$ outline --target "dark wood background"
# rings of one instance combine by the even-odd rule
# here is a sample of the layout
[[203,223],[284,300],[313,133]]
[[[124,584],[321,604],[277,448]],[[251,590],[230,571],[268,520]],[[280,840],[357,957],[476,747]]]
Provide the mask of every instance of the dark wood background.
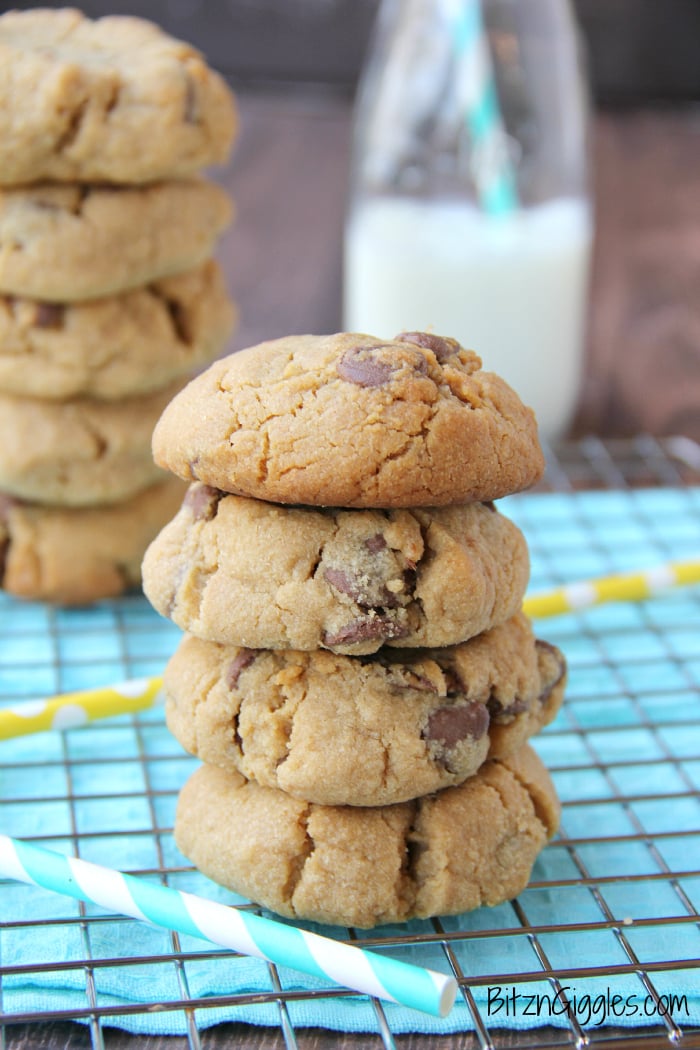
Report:
[[[92,18],[109,13],[136,14],[153,19],[169,31],[201,48],[215,65],[238,87],[287,84],[320,85],[351,93],[354,88],[379,0],[111,0],[83,0],[74,3]],[[588,47],[592,83],[597,102],[602,105],[638,104],[642,102],[700,100],[700,3],[696,0],[572,0]],[[38,0],[34,2],[0,2],[0,10],[38,6],[65,6],[60,0]],[[525,5],[532,0],[518,0]]]
[[[657,435],[684,434],[700,441],[700,6],[697,0],[574,0],[588,49],[595,108],[593,128],[596,240],[590,302],[585,377],[574,433],[625,436],[644,431]],[[230,349],[291,332],[337,330],[341,325],[341,254],[354,88],[379,0],[146,0],[111,4],[104,0],[84,0],[81,6],[91,16],[113,11],[142,14],[201,47],[238,91],[243,127],[230,167],[217,174],[236,202],[239,217],[220,248],[231,289],[241,308],[241,324]]]

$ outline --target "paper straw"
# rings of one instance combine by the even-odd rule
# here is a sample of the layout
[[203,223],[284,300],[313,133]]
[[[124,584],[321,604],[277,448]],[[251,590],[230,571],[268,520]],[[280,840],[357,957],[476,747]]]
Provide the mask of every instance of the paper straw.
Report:
[[0,740],[52,729],[67,729],[81,726],[93,720],[147,709],[161,702],[162,677],[135,679],[108,686],[46,698],[22,702],[0,709]]
[[642,571],[618,574],[569,584],[550,591],[526,596],[523,605],[523,612],[534,618],[542,618],[576,611],[599,604],[614,601],[639,601],[649,599],[670,587],[700,582],[700,561],[671,562]]
[[482,19],[479,0],[451,0],[448,9],[456,58],[457,90],[470,134],[473,157],[473,175],[481,206],[488,213],[495,216],[510,214],[519,207],[515,178],[508,150],[508,141],[499,106],[498,96],[488,42]]
[[107,910],[208,940],[241,953],[333,981],[352,990],[445,1018],[453,1006],[459,986],[453,977],[346,944],[181,891],[148,882],[140,878],[0,835],[0,875],[39,886],[101,906]]

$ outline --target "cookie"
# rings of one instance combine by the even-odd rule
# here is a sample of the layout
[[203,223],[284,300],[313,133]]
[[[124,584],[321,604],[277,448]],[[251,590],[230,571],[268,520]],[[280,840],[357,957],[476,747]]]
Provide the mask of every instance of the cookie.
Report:
[[461,785],[409,802],[374,808],[324,806],[303,802],[281,791],[247,781],[239,774],[204,765],[186,782],[178,801],[174,837],[181,852],[209,878],[286,917],[365,928],[380,924],[457,913],[509,900],[526,887],[534,860],[558,826],[559,806],[551,780],[536,754],[527,746],[507,759],[490,761]]
[[155,421],[180,385],[176,383],[149,395],[113,402],[103,402],[87,399],[59,402],[0,395],[0,491],[27,501],[73,506],[115,502],[127,498],[164,477],[163,472],[154,464],[150,454],[150,438]]
[[134,183],[189,176],[205,166],[225,161],[238,124],[233,97],[223,79],[210,69],[196,49],[170,37],[153,24],[135,17],[113,16],[90,21],[75,9],[8,11],[0,19],[0,181],[7,185],[43,180]]
[[238,773],[264,786],[277,788],[305,801],[328,805],[382,806],[415,798],[460,783],[477,772],[487,758],[506,758],[555,717],[564,695],[565,659],[555,647],[535,639],[526,617],[521,614],[460,646],[417,650],[385,650],[366,658],[349,657],[327,652],[253,650],[221,645],[186,636],[166,667],[164,678],[168,727],[184,748],[207,763]]
[[155,608],[182,628],[204,639],[254,648],[328,649],[357,655],[375,652],[383,643],[404,647],[449,645],[459,642],[509,618],[520,608],[528,580],[529,564],[525,538],[515,525],[492,506],[476,503],[453,507],[390,511],[326,509],[282,506],[224,493],[201,484],[192,484],[180,510],[147,551],[143,568],[145,593]]
[[140,583],[140,563],[145,548],[182,498],[182,482],[166,476],[163,480],[124,502],[108,506],[73,509],[22,503],[7,497],[0,498],[0,587],[19,598],[47,601],[65,605],[76,605],[116,596]]
[[209,260],[193,270],[161,280],[123,294],[82,303],[63,304],[8,297],[0,298],[0,391],[21,396],[63,400],[80,397],[110,400],[148,393],[180,377],[187,378],[197,369],[209,363],[222,352],[236,316],[227,294],[221,269],[216,262]]
[[42,184],[29,187],[0,190],[0,294],[63,302],[103,297],[116,294],[198,266],[212,255],[216,240],[231,219],[231,204],[225,191],[214,183],[199,178],[135,187]]
[[461,348],[456,341],[425,333],[405,333],[388,342],[367,335],[343,333],[329,336],[292,336],[268,342],[219,360],[187,386],[166,410],[154,433],[153,454],[160,465],[189,481],[197,480],[226,491],[281,503],[351,507],[418,507],[492,500],[530,486],[542,474],[543,462],[534,415],[500,377],[482,370],[478,355]]

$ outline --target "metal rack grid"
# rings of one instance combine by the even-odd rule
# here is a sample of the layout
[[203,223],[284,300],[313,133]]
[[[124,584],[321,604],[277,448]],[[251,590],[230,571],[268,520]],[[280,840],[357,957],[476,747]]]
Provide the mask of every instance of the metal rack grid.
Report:
[[[154,955],[122,951],[133,922],[79,904],[58,906],[39,897],[37,913],[0,923],[0,937],[22,936],[30,928],[46,938],[69,933],[74,952],[62,959],[0,961],[0,1046],[5,1050],[35,1046],[85,1047],[348,1046],[553,1047],[590,1044],[598,1048],[661,1045],[700,1046],[700,1026],[662,1015],[663,998],[684,984],[700,986],[700,812],[697,793],[700,786],[700,595],[696,588],[616,614],[609,606],[548,622],[539,632],[565,649],[571,669],[571,685],[563,714],[537,738],[537,747],[552,772],[563,802],[562,830],[537,864],[529,888],[515,900],[465,924],[447,918],[406,928],[345,934],[374,949],[410,953],[412,960],[456,973],[472,1030],[450,1035],[405,1035],[393,1030],[390,1009],[373,1001],[374,1031],[355,1034],[311,1030],[298,1020],[298,1007],[344,1000],[348,992],[289,988],[277,967],[268,966],[268,989],[241,995],[198,995],[190,986],[190,962],[231,958],[219,948],[193,955],[176,934]],[[155,711],[54,735],[52,755],[37,762],[29,738],[0,752],[0,826],[3,830],[182,888],[192,888],[193,871],[178,859],[169,836],[176,792],[194,760],[181,754]],[[159,672],[180,635],[135,596],[86,611],[32,610],[8,601],[0,610],[0,701],[46,693]],[[700,447],[682,438],[660,441],[645,437],[616,443],[590,439],[549,450],[543,492],[671,486],[691,527],[680,538],[687,545],[700,540]],[[573,985],[596,993],[620,980],[633,982],[636,1005],[656,1015],[652,1023],[629,1028],[629,1021],[599,1026],[570,1002]],[[176,990],[169,1002],[113,1002],[99,992],[100,974],[129,966],[147,981],[154,967],[171,967]],[[541,993],[544,1005],[569,1001],[570,1008],[555,1026],[544,1010],[533,1029],[506,1028],[482,1004],[488,986],[523,994]],[[568,552],[556,542],[556,526],[530,502],[521,522],[530,543],[534,584],[557,584]],[[69,972],[81,976],[83,1006],[64,1009],[7,1006],[13,981],[40,982]],[[634,502],[613,523],[619,534],[609,542],[604,526],[579,513],[583,548],[604,566],[610,562],[610,542],[633,545],[625,531],[636,511]],[[131,1035],[110,1026],[153,1010],[180,1011],[186,1025],[179,1037]],[[642,517],[631,523],[660,562],[676,555],[679,536],[673,521],[652,523]],[[207,1029],[207,1013],[235,1004],[241,1007],[237,1022]],[[245,1012],[263,1006],[273,1011],[267,1028],[248,1027]],[[639,630],[653,642],[641,655],[631,643]],[[104,952],[105,934],[115,936],[121,951]],[[129,856],[144,856],[144,843],[153,860],[131,867]],[[31,889],[0,882],[0,895]],[[644,913],[650,886],[659,906]],[[594,770],[594,794],[579,789]],[[31,694],[27,692],[27,665],[32,667]]]

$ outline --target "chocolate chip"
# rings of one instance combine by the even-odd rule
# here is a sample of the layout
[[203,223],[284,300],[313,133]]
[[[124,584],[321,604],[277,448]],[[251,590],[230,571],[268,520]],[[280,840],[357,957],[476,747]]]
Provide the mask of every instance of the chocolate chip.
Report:
[[194,484],[188,490],[183,501],[183,506],[189,507],[195,520],[211,520],[216,516],[219,502],[224,495],[220,490],[204,484]]
[[456,340],[439,336],[424,332],[403,332],[395,337],[395,341],[410,343],[432,351],[439,362],[443,363],[450,357],[459,352],[461,346]]
[[384,344],[372,347],[352,347],[344,352],[337,364],[337,371],[341,378],[356,385],[363,387],[371,387],[380,386],[388,382],[398,365],[381,358],[377,353],[385,348]]
[[237,687],[240,676],[243,671],[254,662],[258,654],[258,650],[241,648],[238,652],[229,666],[226,675],[226,683],[229,689],[233,690]]
[[486,704],[487,708],[492,720],[499,722],[509,721],[510,717],[522,713],[528,709],[529,705],[527,702],[521,699],[515,698],[512,703],[506,706],[499,700],[493,696],[490,696]]
[[488,729],[490,720],[489,713],[485,705],[474,701],[467,701],[438,708],[431,712],[422,736],[426,741],[438,743],[448,751],[467,739],[477,740],[484,736]]
[[362,601],[364,593],[361,588],[360,582],[354,577],[340,569],[326,568],[323,575],[326,581],[336,590],[351,597],[354,601],[361,605],[367,603]]
[[[374,582],[366,576],[363,578],[355,576],[343,570],[330,567],[324,570],[324,578],[335,590],[350,597],[356,604],[364,608],[385,609],[394,609],[405,603],[402,599],[405,599],[406,584],[394,590],[390,589],[378,580]],[[414,574],[408,571],[402,575],[408,581],[412,580]]]
[[385,538],[381,533],[376,533],[376,534],[368,538],[364,541],[364,545],[369,552],[375,554],[387,548],[387,544]]
[[436,684],[427,677],[416,672],[405,666],[395,665],[389,665],[389,683],[393,688],[404,689],[412,689],[421,692],[426,692],[437,694],[438,690]]
[[560,683],[566,672],[566,663],[562,653],[557,647],[543,640],[537,639],[535,643],[537,649],[543,652],[549,653],[554,658],[556,668],[554,676],[550,681],[546,682],[543,689],[538,698],[540,703],[544,704],[548,699],[555,687]]
[[199,102],[196,85],[191,77],[187,76],[184,103],[184,121],[188,124],[195,124],[199,122],[200,114]]
[[356,620],[342,627],[333,634],[325,632],[323,638],[323,644],[330,647],[348,645],[364,641],[382,641],[404,637],[408,632],[408,628],[385,616],[376,616]]
[[34,317],[34,325],[39,328],[58,329],[62,327],[64,322],[65,310],[64,306],[56,303],[42,302],[37,302]]
[[7,557],[9,553],[11,538],[9,531],[7,528],[11,509],[19,502],[14,498],[4,493],[0,493],[0,586],[4,579]]
[[394,609],[402,605],[403,589],[399,591],[391,591],[388,587],[384,586],[381,591],[381,608]]

